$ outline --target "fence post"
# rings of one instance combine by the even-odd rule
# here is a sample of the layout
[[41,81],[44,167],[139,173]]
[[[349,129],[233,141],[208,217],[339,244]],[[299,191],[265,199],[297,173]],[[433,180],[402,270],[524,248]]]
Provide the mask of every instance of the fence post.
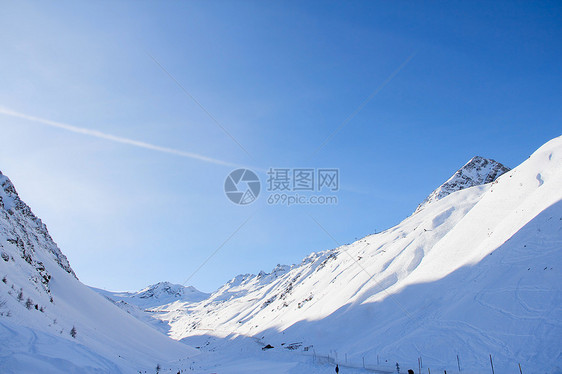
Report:
[[460,372],[461,372],[460,361],[458,353],[457,355],[458,370]]
[[518,367],[519,365],[520,374],[522,374],[521,364],[519,362]]
[[492,374],[495,374],[494,369],[492,357],[491,353],[489,356],[490,357],[490,361],[492,370]]

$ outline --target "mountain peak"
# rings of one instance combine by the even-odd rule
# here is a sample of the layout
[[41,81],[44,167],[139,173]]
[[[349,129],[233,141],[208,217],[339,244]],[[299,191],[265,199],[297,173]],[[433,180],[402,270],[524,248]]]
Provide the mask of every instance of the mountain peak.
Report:
[[[94,290],[114,302],[119,303],[123,303],[135,306],[142,309],[163,306],[177,301],[184,302],[199,302],[209,297],[209,294],[202,292],[191,286],[185,286],[165,281],[150,285],[139,291],[135,292],[115,292],[94,288]],[[121,306],[122,304],[117,304]]]
[[7,177],[0,172],[0,208],[3,208],[7,210],[13,209],[15,207],[15,203],[20,201],[14,186],[8,177]]
[[166,298],[166,299],[170,298],[181,299],[186,297],[188,298],[192,297],[196,295],[207,295],[197,290],[194,286],[185,286],[164,281],[149,286],[138,292],[136,296],[142,299],[154,298],[159,299]]
[[447,181],[432,192],[417,208],[414,213],[421,211],[428,205],[445,197],[454,192],[467,188],[493,182],[500,176],[511,169],[492,159],[488,159],[480,156],[475,156],[452,175]]

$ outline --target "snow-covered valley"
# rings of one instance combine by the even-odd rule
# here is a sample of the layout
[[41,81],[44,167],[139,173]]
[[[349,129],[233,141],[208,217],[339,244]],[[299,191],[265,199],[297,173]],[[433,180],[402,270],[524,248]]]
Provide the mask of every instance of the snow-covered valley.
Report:
[[[495,371],[532,373],[562,373],[562,305],[562,136],[547,143],[512,171],[491,159],[473,158],[425,200],[412,215],[394,227],[349,244],[314,253],[292,266],[280,265],[268,273],[238,275],[210,295],[189,287],[162,282],[135,293],[91,289],[78,281],[67,261],[40,222],[19,198],[9,180],[0,174],[0,248],[2,255],[0,274],[7,280],[0,283],[0,341],[0,371],[9,373],[32,372],[154,372],[157,362],[166,371],[184,371],[198,373],[330,373],[337,362],[344,373],[391,372],[413,370],[417,371],[484,373]],[[74,326],[78,334],[74,337],[69,333]],[[26,298],[33,300],[26,308]]]

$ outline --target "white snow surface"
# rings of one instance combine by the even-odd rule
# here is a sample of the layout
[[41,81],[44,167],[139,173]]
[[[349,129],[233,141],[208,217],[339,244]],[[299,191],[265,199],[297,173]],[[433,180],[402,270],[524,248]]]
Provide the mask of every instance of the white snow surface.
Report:
[[[157,364],[166,365],[171,368],[182,367],[182,360],[198,354],[195,349],[173,340],[143,323],[114,305],[105,298],[81,283],[75,276],[67,260],[49,235],[45,226],[19,198],[12,184],[6,176],[0,175],[0,373],[130,373],[147,370],[153,371]],[[76,331],[74,339],[70,333],[74,326]]]
[[[237,276],[201,302],[176,302],[162,306],[151,316],[168,323],[170,336],[199,346],[205,362],[215,362],[216,371],[221,373],[268,372],[242,369],[245,356],[225,358],[225,354],[235,346],[253,352],[251,357],[278,359],[293,364],[274,372],[323,372],[327,367],[318,364],[339,362],[346,372],[361,372],[364,359],[367,367],[394,373],[398,362],[404,373],[409,368],[417,370],[420,357],[423,371],[451,370],[473,373],[491,372],[490,355],[496,372],[519,372],[519,363],[524,373],[562,373],[562,257],[562,136],[545,144],[520,166],[503,174],[492,183],[472,186],[475,180],[486,181],[489,175],[502,170],[497,162],[491,169],[482,167],[482,160],[477,160],[472,181],[443,195],[439,193],[414,214],[393,228],[334,249],[311,254],[298,265],[279,266],[271,273],[249,274]],[[275,348],[263,353],[253,347],[267,344]],[[454,175],[466,175],[466,166]]]

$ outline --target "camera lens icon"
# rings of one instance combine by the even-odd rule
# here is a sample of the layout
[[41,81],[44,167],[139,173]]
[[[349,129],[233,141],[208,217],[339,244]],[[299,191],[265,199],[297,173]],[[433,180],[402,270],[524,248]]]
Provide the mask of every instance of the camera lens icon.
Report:
[[225,181],[224,188],[226,196],[234,203],[238,205],[248,205],[255,201],[259,195],[261,184],[257,175],[252,171],[248,169],[238,169],[231,172],[227,177]]

